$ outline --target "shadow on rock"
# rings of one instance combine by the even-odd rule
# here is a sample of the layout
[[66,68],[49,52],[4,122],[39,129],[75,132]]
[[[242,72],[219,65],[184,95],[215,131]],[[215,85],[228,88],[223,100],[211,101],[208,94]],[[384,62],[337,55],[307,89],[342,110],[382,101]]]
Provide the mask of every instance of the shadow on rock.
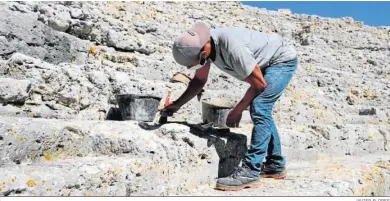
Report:
[[[234,168],[238,166],[244,157],[247,150],[247,139],[246,135],[230,132],[230,129],[217,129],[209,127],[205,127],[199,124],[190,124],[186,122],[168,122],[171,123],[181,124],[190,127],[190,133],[198,137],[202,138],[207,139],[207,147],[214,146],[219,157],[218,178],[229,176],[233,172]],[[156,130],[160,128],[163,124],[152,124],[145,122],[140,122],[139,125],[142,128],[146,130]]]
[[219,178],[229,176],[233,172],[234,168],[238,166],[244,157],[247,150],[247,138],[245,135],[231,132],[225,129],[213,129],[199,130],[196,126],[191,128],[189,132],[199,137],[207,139],[207,147],[214,146],[219,157],[219,163],[218,176]]
[[111,107],[107,113],[106,118],[105,120],[120,121],[122,121],[123,120],[119,108]]

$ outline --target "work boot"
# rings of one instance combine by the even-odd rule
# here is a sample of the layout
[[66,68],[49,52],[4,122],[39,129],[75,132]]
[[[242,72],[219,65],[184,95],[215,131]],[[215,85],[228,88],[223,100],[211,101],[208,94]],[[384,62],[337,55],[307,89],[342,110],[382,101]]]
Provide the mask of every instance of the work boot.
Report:
[[270,164],[264,164],[261,171],[260,176],[262,178],[268,178],[279,179],[283,179],[287,176],[285,168],[276,168],[274,165]]
[[254,175],[249,168],[243,167],[237,167],[232,174],[224,178],[219,178],[217,181],[216,188],[217,190],[230,191],[236,191],[241,190],[245,188],[254,188],[258,187],[258,185],[259,177]]

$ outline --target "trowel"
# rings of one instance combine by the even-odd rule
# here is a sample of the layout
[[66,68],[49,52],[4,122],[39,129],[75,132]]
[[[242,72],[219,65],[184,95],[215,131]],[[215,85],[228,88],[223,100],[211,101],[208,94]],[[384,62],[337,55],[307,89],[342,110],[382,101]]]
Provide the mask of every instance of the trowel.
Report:
[[[152,124],[145,122],[140,122],[139,125],[142,128],[148,130],[152,130],[156,129],[162,125],[167,123],[168,117],[169,116],[173,116],[173,114],[172,112],[168,112],[162,111],[160,109],[160,116],[157,124],[154,120],[153,123],[154,124]],[[164,101],[164,107],[169,106],[167,105],[171,104],[171,100],[170,102],[172,90],[169,88],[168,94]]]
[[[163,124],[167,123],[168,117],[169,116],[173,116],[173,113],[169,112],[161,111],[160,114],[159,122],[157,123],[162,124]],[[164,103],[164,107],[169,106],[167,105],[171,104],[171,100],[170,100],[171,98],[172,90],[173,89],[169,88],[168,94],[166,98],[165,99]]]

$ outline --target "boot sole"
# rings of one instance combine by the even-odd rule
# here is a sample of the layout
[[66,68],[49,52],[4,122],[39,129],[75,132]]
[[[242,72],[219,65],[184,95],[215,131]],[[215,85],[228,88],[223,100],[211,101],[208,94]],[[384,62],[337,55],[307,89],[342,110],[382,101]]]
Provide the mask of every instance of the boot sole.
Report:
[[249,188],[258,188],[261,184],[260,185],[259,181],[255,181],[255,182],[247,184],[240,186],[225,186],[220,184],[216,184],[215,190],[216,188],[216,190],[227,191],[237,191]]
[[285,171],[282,172],[278,174],[264,174],[259,177],[263,178],[267,178],[280,179],[285,179],[287,175]]

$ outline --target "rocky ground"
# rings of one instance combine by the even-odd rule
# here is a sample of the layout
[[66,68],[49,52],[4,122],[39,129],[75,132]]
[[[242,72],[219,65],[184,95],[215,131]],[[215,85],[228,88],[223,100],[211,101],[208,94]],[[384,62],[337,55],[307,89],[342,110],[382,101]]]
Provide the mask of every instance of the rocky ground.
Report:
[[[390,27],[371,27],[350,18],[335,19],[291,13],[287,10],[271,11],[245,6],[237,2],[0,2],[0,99],[0,173],[0,194],[4,196],[27,195],[267,195],[390,195],[390,143],[390,108],[388,103],[390,99]],[[203,130],[196,125],[201,122],[201,101],[220,99],[233,102],[239,101],[248,86],[213,68],[201,100],[195,99],[185,106],[165,126],[145,125],[135,121],[121,121],[115,95],[126,93],[146,94],[164,97],[171,87],[175,99],[186,89],[185,84],[170,82],[174,73],[184,70],[173,61],[170,50],[173,39],[185,28],[200,19],[215,27],[242,26],[265,32],[277,32],[297,47],[300,60],[298,70],[290,85],[275,107],[274,116],[281,134],[284,153],[287,157],[289,177],[284,181],[262,180],[259,188],[235,192],[214,191],[215,178],[228,174],[239,162],[250,140],[250,118],[246,112],[240,129],[231,129],[232,133],[223,133],[212,130]]]

